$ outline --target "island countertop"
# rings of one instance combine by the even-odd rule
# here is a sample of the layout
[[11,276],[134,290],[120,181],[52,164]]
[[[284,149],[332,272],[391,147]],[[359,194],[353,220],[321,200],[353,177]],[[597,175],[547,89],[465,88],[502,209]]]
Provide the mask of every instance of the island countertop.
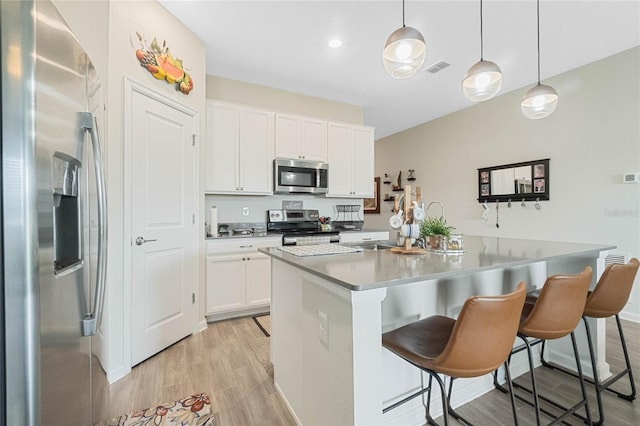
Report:
[[359,291],[394,286],[419,281],[451,277],[489,270],[528,264],[540,261],[555,260],[567,256],[590,256],[602,251],[614,249],[615,245],[591,244],[464,235],[464,254],[444,254],[433,252],[422,254],[396,254],[387,249],[375,250],[365,249],[360,252],[341,254],[309,256],[296,256],[285,252],[276,247],[258,249],[265,254],[353,291]]

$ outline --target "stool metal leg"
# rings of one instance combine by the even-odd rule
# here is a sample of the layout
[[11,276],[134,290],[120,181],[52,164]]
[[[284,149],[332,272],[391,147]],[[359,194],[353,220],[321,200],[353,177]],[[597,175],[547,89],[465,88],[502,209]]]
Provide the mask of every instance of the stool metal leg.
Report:
[[[571,332],[571,338],[574,351],[575,358],[578,371],[579,378],[586,414],[586,420],[588,425],[592,425],[591,417],[590,412],[589,405],[584,382],[584,378],[581,365],[578,349],[574,332]],[[583,403],[580,403],[572,408],[572,412],[579,407]]]
[[508,384],[511,404],[512,406],[512,412],[514,419],[514,426],[518,426],[518,420],[514,392],[509,369],[509,361],[507,360],[504,364],[505,370],[506,380]]
[[617,380],[617,375],[615,380],[608,380],[603,386],[608,390],[616,394],[620,397],[629,401],[635,400],[636,396],[636,389],[631,367],[630,361],[628,353],[627,347],[622,328],[622,325],[618,314],[616,314],[615,317],[617,325],[622,346],[624,356],[626,364],[626,370],[621,374],[623,375],[628,372],[629,382],[630,380],[631,390],[632,390],[630,394],[624,394],[615,391],[608,388],[608,386],[616,380]]
[[[626,368],[622,371],[602,382],[598,379],[595,350],[589,324],[586,317],[583,317],[587,338],[590,359],[594,378],[592,379],[585,377],[584,381],[594,385],[598,407],[599,419],[592,424],[596,425],[600,425],[604,424],[604,409],[602,401],[602,393],[605,389],[615,394],[619,397],[632,402],[636,396],[636,388],[629,359],[628,352],[619,316],[615,315],[618,331],[625,360]],[[610,386],[624,376],[628,376],[630,382],[631,392],[627,394],[611,389]],[[553,369],[566,373],[575,377],[579,377],[576,373],[563,367],[559,366],[544,359],[544,343],[541,353],[541,361],[544,366]]]
[[536,383],[534,371],[533,356],[532,352],[531,347],[527,338],[519,334],[518,336],[524,341],[527,349],[528,359],[530,372],[532,383],[532,393],[534,401],[534,406],[536,418],[536,424],[539,426],[541,425],[540,416],[540,408]]
[[438,383],[440,388],[442,401],[443,411],[444,425],[447,426],[449,425],[448,418],[448,410],[449,406],[445,389],[445,385],[443,381],[437,373],[428,370],[424,370],[430,374],[429,381],[429,390],[427,400],[426,415],[426,419],[429,425],[436,426],[440,426],[432,417],[430,413],[430,406],[432,383],[432,379],[435,378]]

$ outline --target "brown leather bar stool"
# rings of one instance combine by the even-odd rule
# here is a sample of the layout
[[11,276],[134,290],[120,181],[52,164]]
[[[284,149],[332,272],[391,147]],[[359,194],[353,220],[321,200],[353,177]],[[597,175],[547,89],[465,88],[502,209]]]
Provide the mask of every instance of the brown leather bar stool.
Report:
[[[525,284],[521,282],[514,293],[498,296],[475,296],[466,300],[457,320],[437,315],[420,320],[383,334],[382,339],[383,346],[416,367],[429,374],[428,392],[426,410],[426,418],[431,425],[438,425],[431,416],[429,411],[431,395],[432,378],[435,378],[440,387],[445,425],[448,425],[448,413],[465,423],[471,425],[451,408],[450,401],[454,378],[464,378],[477,377],[490,373],[506,362],[516,337],[520,314],[523,308],[526,292]],[[445,394],[445,385],[438,373],[447,375],[451,377],[448,395]],[[423,390],[393,405],[390,409],[424,393]],[[515,424],[517,424],[514,393],[510,394]],[[511,383],[507,370],[507,380]]]
[[[527,349],[532,386],[531,390],[514,382],[512,387],[524,389],[533,395],[533,403],[527,399],[519,395],[515,397],[535,407],[536,425],[540,425],[540,412],[554,418],[551,424],[561,423],[567,417],[573,414],[581,407],[585,407],[587,424],[591,424],[589,408],[574,331],[580,320],[585,304],[592,277],[592,269],[588,266],[582,273],[575,275],[556,275],[548,277],[539,293],[537,298],[529,299],[525,302],[518,332],[518,336],[525,343],[513,349],[511,355]],[[583,398],[569,409],[550,399],[539,394],[537,390],[533,363],[532,346],[548,340],[557,339],[570,335],[578,371],[578,376]],[[564,411],[562,415],[556,416],[547,410],[540,407],[539,398]],[[505,388],[498,384],[496,375],[494,375],[494,384],[500,391],[507,392]]]
[[[601,394],[605,389],[629,401],[633,401],[636,396],[636,390],[627,348],[619,316],[620,311],[624,308],[629,298],[631,291],[640,263],[637,258],[633,258],[626,264],[612,264],[607,267],[600,278],[594,290],[588,295],[582,317],[585,327],[593,375],[593,380],[586,378],[584,379],[595,386],[599,416],[599,420],[593,423],[601,426],[604,422],[604,413]],[[598,378],[595,351],[587,318],[607,318],[615,315],[620,340],[626,364],[626,368],[602,383]],[[631,392],[627,394],[611,389],[610,386],[624,376],[628,376],[631,388]],[[576,376],[574,372],[544,360],[544,344],[541,353],[541,362],[546,366]]]

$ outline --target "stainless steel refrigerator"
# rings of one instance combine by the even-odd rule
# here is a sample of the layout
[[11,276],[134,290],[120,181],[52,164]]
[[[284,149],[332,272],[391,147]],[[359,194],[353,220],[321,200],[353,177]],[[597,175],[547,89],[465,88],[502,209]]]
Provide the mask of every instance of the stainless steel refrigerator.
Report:
[[0,422],[9,425],[80,425],[93,424],[107,417],[108,388],[104,373],[96,356],[95,334],[100,322],[104,295],[106,250],[105,192],[99,136],[95,112],[103,110],[102,87],[91,62],[53,4],[48,1],[4,1],[0,2],[1,86],[1,193],[0,298],[0,342],[2,346],[0,353]]

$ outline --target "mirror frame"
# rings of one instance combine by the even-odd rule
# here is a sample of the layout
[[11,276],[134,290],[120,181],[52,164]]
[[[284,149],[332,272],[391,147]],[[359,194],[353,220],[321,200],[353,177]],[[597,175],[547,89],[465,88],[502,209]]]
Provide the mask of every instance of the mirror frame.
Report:
[[[511,200],[512,202],[521,201],[529,201],[550,200],[550,188],[549,184],[550,168],[549,169],[550,158],[532,161],[522,162],[482,168],[478,168],[478,202],[482,203],[486,202],[507,201]],[[509,194],[491,195],[491,181],[492,171],[519,167],[523,166],[531,166],[532,170],[532,193],[520,194],[515,193]],[[534,172],[536,164],[544,167],[543,176],[537,178]],[[535,181],[542,181],[543,191],[536,192]]]

